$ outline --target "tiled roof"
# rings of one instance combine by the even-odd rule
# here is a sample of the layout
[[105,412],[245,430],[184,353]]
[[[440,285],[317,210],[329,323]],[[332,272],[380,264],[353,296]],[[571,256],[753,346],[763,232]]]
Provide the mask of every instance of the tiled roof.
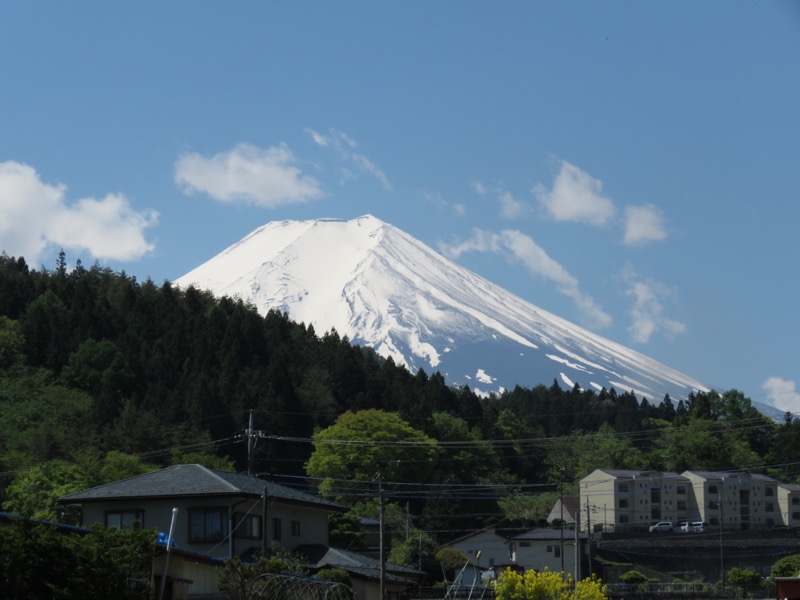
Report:
[[238,496],[260,497],[266,487],[268,498],[314,505],[341,512],[345,509],[339,504],[309,493],[247,475],[211,469],[197,464],[185,464],[170,467],[81,491],[60,498],[59,503],[80,503],[116,499],[181,497]]
[[[294,550],[305,555],[316,568],[337,567],[352,573],[356,573],[364,577],[375,579],[379,578],[380,572],[380,561],[371,557],[338,548],[327,547],[322,545],[301,545]],[[394,581],[400,583],[411,583],[424,574],[423,572],[393,563],[385,563],[385,574],[387,581]]]
[[[545,528],[537,528],[525,532],[511,538],[514,541],[550,540],[561,540],[561,529]],[[563,536],[566,541],[574,540],[575,536],[575,531],[566,529]],[[587,539],[587,534],[579,531],[579,539]]]

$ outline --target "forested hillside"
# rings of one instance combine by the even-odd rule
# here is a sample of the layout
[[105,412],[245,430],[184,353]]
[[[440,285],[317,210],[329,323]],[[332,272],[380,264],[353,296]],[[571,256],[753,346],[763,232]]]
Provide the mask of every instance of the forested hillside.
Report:
[[[237,470],[246,469],[247,445],[243,434],[251,409],[259,436],[254,463],[256,472],[279,475],[290,481],[310,475],[328,483],[331,495],[346,496],[330,482],[343,476],[362,477],[366,474],[328,471],[338,446],[324,443],[321,436],[340,433],[368,440],[368,430],[383,427],[432,440],[431,453],[415,468],[400,470],[388,484],[419,486],[402,503],[423,519],[428,531],[451,532],[505,518],[541,518],[544,509],[533,500],[556,491],[559,482],[573,482],[597,467],[672,469],[748,469],[771,473],[785,481],[795,480],[797,469],[793,459],[800,433],[797,420],[776,424],[759,414],[741,391],[701,394],[673,403],[668,397],[639,402],[630,391],[563,390],[550,381],[531,389],[516,388],[498,397],[480,398],[467,388],[449,388],[440,374],[411,373],[331,332],[319,332],[273,312],[263,317],[241,301],[128,276],[99,266],[67,270],[63,254],[53,270],[32,270],[23,259],[0,255],[0,464],[3,506],[8,510],[18,509],[21,479],[49,465],[98,470],[132,460],[130,470],[109,470],[106,479],[182,460],[230,459]],[[503,492],[460,495],[451,492],[458,485]],[[353,422],[351,413],[370,415],[372,426]],[[401,447],[391,461],[404,462]],[[513,491],[529,491],[524,503]],[[93,474],[83,484],[102,481]],[[66,487],[77,485],[66,476]]]

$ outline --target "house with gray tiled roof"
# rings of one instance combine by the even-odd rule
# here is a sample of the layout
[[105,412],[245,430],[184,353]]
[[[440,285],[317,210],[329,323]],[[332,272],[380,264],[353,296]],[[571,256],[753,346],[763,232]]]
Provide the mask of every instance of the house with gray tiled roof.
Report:
[[[380,586],[381,568],[380,561],[374,558],[342,549],[328,547],[320,545],[298,546],[296,551],[308,558],[310,566],[316,570],[330,568],[344,569],[349,575],[355,598],[361,599],[380,598]],[[404,597],[408,589],[417,587],[425,577],[425,573],[408,567],[392,563],[384,562],[384,582],[386,597],[391,598],[397,598]]]
[[145,528],[153,527],[167,532],[171,524],[172,508],[178,508],[174,538],[179,547],[215,557],[232,557],[255,549],[269,549],[275,542],[289,551],[301,544],[328,544],[328,516],[346,511],[342,505],[309,493],[247,475],[211,469],[197,464],[177,465],[71,494],[59,499],[60,504],[79,505],[82,511],[82,523],[85,527],[95,523],[128,528],[136,521]]
[[[173,529],[173,538],[177,547],[183,551],[211,558],[222,559],[270,549],[276,544],[290,551],[303,544],[319,544],[327,546],[329,542],[329,516],[347,510],[341,505],[313,494],[252,476],[217,470],[194,464],[174,466],[70,494],[59,499],[59,504],[80,506],[83,527],[97,523],[124,528],[136,525],[168,533],[172,524],[173,509],[177,509]],[[176,578],[193,579],[180,574],[172,574]],[[202,585],[213,588],[214,582]]]

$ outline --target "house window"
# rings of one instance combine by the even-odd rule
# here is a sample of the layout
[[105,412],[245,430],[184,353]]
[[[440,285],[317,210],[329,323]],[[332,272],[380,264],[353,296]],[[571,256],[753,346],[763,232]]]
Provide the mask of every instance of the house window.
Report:
[[273,526],[273,539],[276,541],[281,541],[282,537],[281,518],[272,518]]
[[766,487],[764,491],[764,495],[767,497],[773,497],[774,495],[774,489],[770,487]]
[[626,483],[621,483],[619,484],[618,485],[618,492],[628,492],[629,490],[628,484]]
[[297,537],[301,536],[301,528],[300,521],[298,520],[292,520],[291,523],[291,535]]
[[628,500],[626,499],[620,499],[619,502],[619,508],[628,508]]
[[560,547],[558,546],[554,546],[554,556],[555,558],[559,558],[561,556]]
[[257,539],[261,539],[262,525],[262,520],[260,515],[247,515],[240,513],[235,513],[235,520],[237,525],[235,529],[235,536],[238,538]]
[[796,497],[792,497],[792,505],[800,505],[800,497],[794,496]]
[[800,512],[793,512],[792,515],[792,520],[800,520]]
[[676,493],[680,495],[684,495],[687,493],[686,490],[686,486],[684,485],[678,485],[676,488]]
[[549,553],[553,551],[553,546],[549,545],[546,547],[546,551]]
[[765,512],[774,512],[774,507],[773,503],[769,502],[770,503],[765,503]]
[[144,512],[140,510],[131,510],[129,511],[117,511],[105,513],[105,527],[113,527],[125,530],[142,528],[143,522],[143,518]]
[[687,502],[685,501],[678,501],[677,504],[677,510],[680,511],[686,511],[687,509]]
[[227,534],[227,509],[224,507],[213,507],[209,508],[189,509],[189,542],[206,542],[221,541]]
[[712,485],[708,487],[708,493],[711,494],[716,494],[718,493],[718,489],[716,485]]
[[619,514],[618,522],[621,523],[627,523],[629,522],[629,518],[628,515],[621,514],[620,516]]
[[720,506],[720,505],[719,501],[713,500],[715,501],[709,501],[708,508],[714,510],[718,510]]

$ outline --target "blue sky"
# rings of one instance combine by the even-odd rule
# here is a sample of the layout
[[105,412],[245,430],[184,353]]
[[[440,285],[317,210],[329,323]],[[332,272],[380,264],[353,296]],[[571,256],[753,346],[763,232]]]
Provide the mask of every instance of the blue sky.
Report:
[[158,282],[179,277],[267,221],[376,215],[534,304],[649,355],[721,389],[739,389],[754,400],[800,413],[798,286],[800,188],[800,3],[791,0],[671,2],[138,2],[5,2],[0,28],[0,249],[51,269],[62,247],[69,262],[95,263]]

